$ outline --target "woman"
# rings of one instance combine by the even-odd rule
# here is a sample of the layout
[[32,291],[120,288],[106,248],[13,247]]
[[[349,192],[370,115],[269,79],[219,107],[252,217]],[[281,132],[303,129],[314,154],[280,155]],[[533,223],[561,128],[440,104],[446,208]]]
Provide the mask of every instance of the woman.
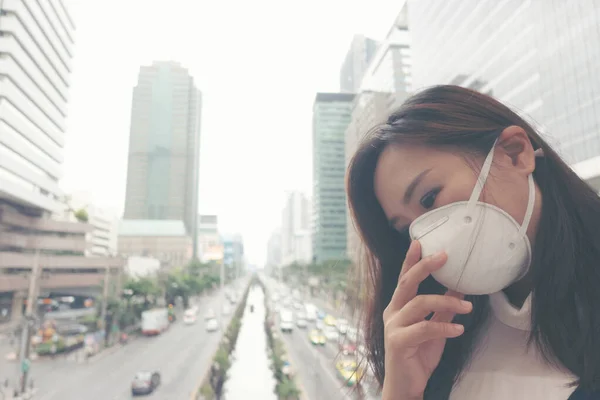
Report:
[[572,171],[526,121],[491,97],[456,86],[437,86],[418,93],[366,136],[349,165],[347,188],[352,217],[365,245],[371,292],[365,327],[369,361],[382,387],[383,400],[432,399],[523,399],[564,400],[595,391],[600,385],[600,197]]

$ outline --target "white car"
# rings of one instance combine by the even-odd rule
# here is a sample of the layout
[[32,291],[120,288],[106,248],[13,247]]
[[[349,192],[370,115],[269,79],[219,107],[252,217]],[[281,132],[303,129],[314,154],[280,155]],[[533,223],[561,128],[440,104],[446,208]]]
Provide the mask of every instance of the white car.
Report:
[[280,330],[283,332],[287,332],[291,333],[293,329],[294,324],[293,323],[293,316],[291,311],[287,310],[282,310],[280,313]]
[[213,332],[218,330],[219,326],[218,322],[216,318],[210,318],[212,319],[208,319],[206,323],[206,328],[207,332]]
[[230,315],[231,311],[231,310],[230,306],[226,305],[223,306],[222,314],[226,316]]
[[307,323],[306,319],[298,318],[296,321],[296,326],[301,329],[303,329],[307,328]]
[[197,317],[195,311],[193,310],[186,310],[184,314],[183,319],[184,324],[189,325],[195,324],[196,320],[197,322]]
[[338,330],[341,335],[346,335],[346,334],[348,330],[348,321],[344,319],[338,319],[337,322],[337,326]]
[[336,327],[332,326],[327,326],[324,331],[324,335],[328,341],[338,341],[339,339],[339,332]]

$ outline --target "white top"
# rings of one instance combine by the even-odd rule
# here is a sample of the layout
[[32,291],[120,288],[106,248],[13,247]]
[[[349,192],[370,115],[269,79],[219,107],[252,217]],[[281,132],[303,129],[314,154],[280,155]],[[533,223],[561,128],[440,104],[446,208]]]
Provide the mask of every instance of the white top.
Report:
[[562,371],[544,361],[535,345],[527,346],[527,342],[531,323],[531,295],[526,300],[522,308],[518,309],[511,305],[503,291],[489,296],[492,312],[487,330],[472,357],[471,363],[465,370],[462,377],[452,390],[449,400],[518,400],[522,399],[533,400],[566,400],[576,388],[567,386],[576,379],[567,371]]

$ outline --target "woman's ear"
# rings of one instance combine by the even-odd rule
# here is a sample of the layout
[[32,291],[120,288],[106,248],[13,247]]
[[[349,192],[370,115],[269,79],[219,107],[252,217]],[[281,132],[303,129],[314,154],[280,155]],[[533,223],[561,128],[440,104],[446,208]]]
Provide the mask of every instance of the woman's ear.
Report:
[[508,127],[503,130],[498,139],[497,147],[510,162],[512,166],[522,171],[527,175],[533,173],[535,166],[535,153],[529,137],[523,128],[514,125]]

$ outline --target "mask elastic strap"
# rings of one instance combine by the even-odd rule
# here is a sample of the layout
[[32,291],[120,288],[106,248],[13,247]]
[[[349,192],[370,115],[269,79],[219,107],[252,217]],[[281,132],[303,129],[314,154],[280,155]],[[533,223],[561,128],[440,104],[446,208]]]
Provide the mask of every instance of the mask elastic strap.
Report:
[[496,139],[484,162],[473,191],[469,200],[467,208],[469,214],[474,209],[478,201],[486,181],[492,164],[495,147],[498,139]]
[[519,230],[519,234],[524,237],[532,216],[534,207],[535,199],[535,186],[533,176],[531,173],[528,177],[529,192],[528,197],[528,202],[527,207],[523,221]]

